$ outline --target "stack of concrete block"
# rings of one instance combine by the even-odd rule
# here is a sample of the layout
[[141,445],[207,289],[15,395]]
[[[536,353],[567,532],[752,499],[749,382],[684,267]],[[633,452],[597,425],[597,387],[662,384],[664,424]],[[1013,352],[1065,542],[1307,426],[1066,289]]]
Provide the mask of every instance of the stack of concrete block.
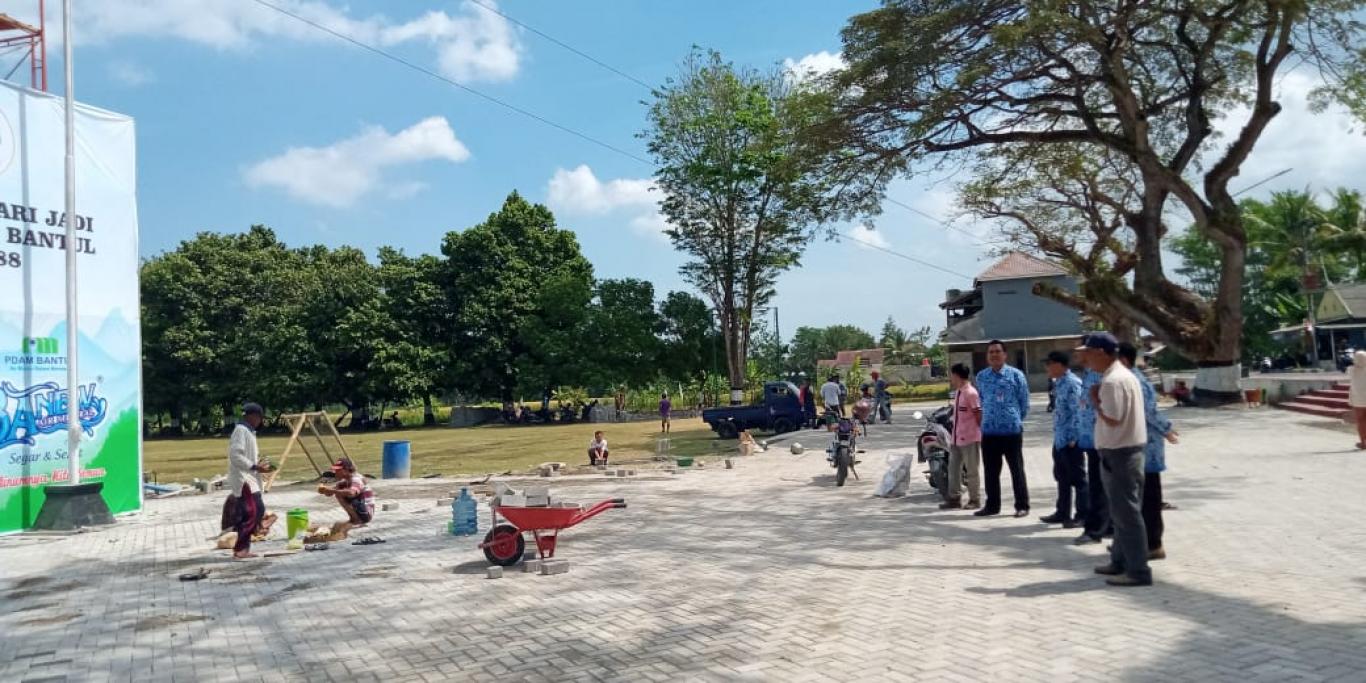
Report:
[[540,573],[542,565],[542,560],[538,559],[529,559],[524,561],[523,566],[523,573]]

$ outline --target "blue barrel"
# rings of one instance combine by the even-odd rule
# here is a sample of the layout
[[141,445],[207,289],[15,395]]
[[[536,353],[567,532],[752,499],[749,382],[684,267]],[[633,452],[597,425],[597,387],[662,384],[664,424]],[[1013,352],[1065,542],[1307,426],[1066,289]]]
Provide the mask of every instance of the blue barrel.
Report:
[[410,441],[404,440],[383,441],[382,460],[382,479],[406,479],[410,477],[411,466],[410,457]]

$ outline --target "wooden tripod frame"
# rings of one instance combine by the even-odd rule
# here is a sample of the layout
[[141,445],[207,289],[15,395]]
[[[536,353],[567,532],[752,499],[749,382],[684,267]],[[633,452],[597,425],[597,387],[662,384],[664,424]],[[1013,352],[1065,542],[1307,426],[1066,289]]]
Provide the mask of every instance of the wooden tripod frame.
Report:
[[[350,457],[339,434],[329,416],[325,411],[285,414],[282,418],[291,426],[291,436],[274,470],[270,472],[263,485],[264,491],[269,491],[275,479],[283,469],[288,457],[296,445],[308,459],[318,476],[322,476],[324,470],[320,467],[301,437],[303,431],[306,427],[325,457],[325,463],[329,468],[336,459],[328,448],[323,432],[327,433],[334,442],[334,446],[340,450],[341,456]],[[320,431],[317,425],[318,421],[327,426],[325,430]]]

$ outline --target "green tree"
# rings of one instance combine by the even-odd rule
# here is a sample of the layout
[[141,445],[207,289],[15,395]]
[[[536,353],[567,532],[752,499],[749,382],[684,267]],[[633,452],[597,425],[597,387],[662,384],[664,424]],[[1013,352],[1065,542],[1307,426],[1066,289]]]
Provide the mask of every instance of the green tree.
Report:
[[268,402],[275,398],[265,388],[256,364],[271,353],[269,342],[261,337],[267,331],[304,340],[297,321],[282,320],[268,331],[251,326],[246,322],[290,293],[279,286],[294,269],[292,255],[269,228],[255,226],[241,234],[201,233],[179,244],[175,250],[150,258],[141,266],[144,386],[148,411],[169,413],[173,427],[179,428],[182,417],[204,418],[232,413],[246,399]]
[[[1350,216],[1358,201],[1354,193],[1339,190],[1333,197],[1334,206],[1325,210],[1307,191],[1274,193],[1269,200],[1247,199],[1241,202],[1249,244],[1245,284],[1241,301],[1244,324],[1242,344],[1243,359],[1250,362],[1262,356],[1277,356],[1281,351],[1269,336],[1271,331],[1283,326],[1294,325],[1309,317],[1309,301],[1303,286],[1306,271],[1330,282],[1349,278],[1355,269],[1355,254],[1340,248],[1339,237],[1348,233],[1331,224],[1334,216]],[[1182,257],[1183,265],[1175,271],[1186,278],[1191,290],[1210,297],[1215,292],[1219,278],[1219,254],[1217,248],[1197,231],[1188,229],[1172,240],[1172,250]]]
[[824,328],[800,327],[796,330],[791,347],[790,362],[797,369],[814,378],[819,360],[833,359],[839,351],[874,348],[876,346],[872,335],[866,331],[851,325],[836,325]]
[[402,251],[381,246],[377,273],[383,293],[381,306],[392,325],[376,351],[374,368],[383,383],[376,389],[382,399],[395,401],[419,397],[424,403],[424,424],[431,425],[436,421],[432,398],[444,381],[448,381],[444,334],[448,328],[446,300],[437,278],[440,262],[433,255],[407,256]]
[[823,99],[794,89],[792,82],[778,70],[768,73],[733,66],[716,53],[694,51],[684,62],[680,75],[657,90],[648,114],[649,127],[642,135],[658,165],[654,180],[663,197],[660,208],[671,226],[667,233],[675,247],[691,258],[679,271],[709,299],[716,311],[724,343],[733,401],[743,389],[754,310],[765,308],[773,296],[776,276],[795,265],[819,226],[842,213],[843,199],[812,158],[799,152],[796,133],[815,120]]
[[589,338],[587,329],[594,292],[592,281],[574,272],[566,272],[547,279],[537,289],[536,314],[525,317],[521,334],[527,351],[518,376],[520,390],[540,397],[548,388],[584,383],[595,375],[597,358],[594,354],[596,340]]
[[890,315],[883,326],[880,338],[878,342],[882,348],[894,351],[900,350],[907,343],[908,337],[907,332],[899,327]]
[[722,344],[717,329],[713,312],[703,300],[687,292],[670,292],[661,304],[659,309],[663,327],[661,353],[659,366],[667,378],[676,381],[704,381],[709,374],[718,372],[717,363],[718,350]]
[[[1235,0],[1185,3],[1007,2],[888,0],[880,9],[854,16],[842,33],[847,68],[832,78],[830,89],[841,114],[807,136],[817,148],[839,147],[837,176],[852,180],[851,192],[881,192],[891,178],[915,169],[975,164],[1011,149],[1078,148],[1122,165],[1117,176],[1135,180],[1137,202],[1122,209],[1135,256],[1130,275],[1093,294],[1193,358],[1205,361],[1196,387],[1231,396],[1243,324],[1240,304],[1247,246],[1243,217],[1229,187],[1280,107],[1274,89],[1293,52],[1315,63],[1327,78],[1317,95],[1319,105],[1334,97],[1363,114],[1366,91],[1357,15],[1365,3],[1334,0],[1250,3]],[[1212,302],[1168,280],[1163,263],[1163,240],[1172,201],[1193,218],[1195,228],[1218,248],[1220,275]],[[1224,142],[1215,138],[1213,120],[1227,117],[1237,132]]]
[[629,278],[616,280],[610,279],[598,282],[595,304],[589,309],[588,334],[598,370],[596,379],[600,386],[622,385],[641,386],[656,378],[659,373],[657,362],[661,345],[660,336],[664,329],[663,323],[654,306],[654,291],[652,283],[640,279]]
[[448,352],[463,389],[478,395],[493,395],[512,401],[521,370],[531,359],[531,348],[521,332],[527,328],[529,319],[538,316],[543,284],[555,281],[581,283],[592,281],[592,267],[581,253],[573,232],[558,228],[553,215],[544,205],[532,204],[513,191],[498,210],[483,222],[464,231],[448,233],[443,240],[439,279],[450,308],[452,332],[448,341]]

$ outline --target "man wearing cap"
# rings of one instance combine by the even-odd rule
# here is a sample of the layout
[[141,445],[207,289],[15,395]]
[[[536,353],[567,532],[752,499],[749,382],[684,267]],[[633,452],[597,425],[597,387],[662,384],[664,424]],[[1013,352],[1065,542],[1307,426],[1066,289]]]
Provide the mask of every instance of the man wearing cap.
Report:
[[263,408],[257,403],[246,403],[243,408],[243,418],[235,427],[230,437],[228,453],[228,472],[225,483],[227,488],[236,498],[235,525],[237,533],[233,556],[236,560],[257,557],[249,551],[252,537],[266,514],[258,474],[272,471],[270,464],[261,460],[255,433],[263,419]]
[[1146,534],[1149,560],[1158,560],[1167,558],[1162,542],[1165,525],[1162,515],[1162,503],[1161,472],[1165,471],[1165,443],[1179,443],[1179,435],[1168,418],[1157,409],[1157,393],[1147,378],[1138,368],[1139,351],[1135,345],[1125,342],[1119,345],[1119,358],[1139,379],[1143,393],[1147,438],[1145,449],[1145,475],[1142,508]]
[[991,340],[987,347],[987,367],[977,374],[976,382],[981,402],[981,448],[985,474],[986,504],[973,515],[983,517],[999,514],[1001,506],[1000,475],[1004,464],[1010,468],[1016,518],[1026,516],[1030,508],[1027,483],[1022,454],[1023,421],[1027,416],[1029,408],[1029,392],[1027,379],[1022,371],[1006,364],[1006,350],[1003,341]]
[[1107,576],[1107,583],[1116,586],[1145,586],[1153,584],[1148,561],[1147,539],[1142,512],[1144,477],[1144,453],[1147,437],[1141,385],[1135,375],[1118,360],[1118,342],[1110,333],[1098,332],[1087,336],[1080,349],[1089,367],[1102,374],[1101,384],[1092,389],[1091,397],[1096,409],[1095,441],[1100,455],[1103,481],[1109,502],[1110,515],[1115,534],[1108,564],[1094,568],[1097,573]]
[[[1056,400],[1053,416],[1054,427],[1053,458],[1053,476],[1057,485],[1056,512],[1040,519],[1047,524],[1060,524],[1069,529],[1079,526],[1084,520],[1089,510],[1088,490],[1085,457],[1078,444],[1080,437],[1081,380],[1071,371],[1069,354],[1053,350],[1046,358],[1047,373],[1053,386]],[[1076,511],[1073,515],[1073,493],[1074,489]]]
[[349,457],[341,457],[332,466],[336,483],[332,486],[318,484],[318,492],[323,495],[334,497],[345,511],[352,526],[362,526],[369,523],[374,517],[374,494]]

